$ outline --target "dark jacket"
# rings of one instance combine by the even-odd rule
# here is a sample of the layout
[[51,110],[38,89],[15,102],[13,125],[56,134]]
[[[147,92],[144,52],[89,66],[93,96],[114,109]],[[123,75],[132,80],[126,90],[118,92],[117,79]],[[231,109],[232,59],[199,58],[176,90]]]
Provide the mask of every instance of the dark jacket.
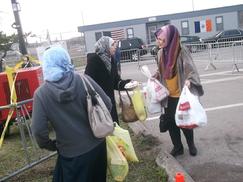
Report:
[[91,53],[87,55],[87,65],[85,71],[85,73],[95,80],[97,84],[101,87],[110,98],[112,103],[112,109],[111,113],[113,120],[118,122],[118,118],[114,93],[114,90],[118,90],[118,84],[120,81],[119,88],[120,90],[124,90],[124,85],[130,81],[130,79],[126,80],[121,80],[121,79],[118,73],[117,67],[113,58],[111,60],[111,72],[108,71],[105,65],[99,56],[95,53]]
[[[44,148],[50,150],[58,150],[61,155],[65,157],[76,157],[90,151],[103,141],[105,139],[97,139],[93,134],[88,119],[87,110],[86,93],[83,84],[79,75],[72,72],[57,82],[50,82],[46,81],[42,86],[37,89],[34,95],[32,124],[31,127],[34,135],[40,148]],[[109,97],[104,92],[91,78],[87,76],[95,89],[101,97],[110,111],[111,108],[111,103]],[[56,133],[56,143],[49,138],[48,127],[48,122],[50,122]]]

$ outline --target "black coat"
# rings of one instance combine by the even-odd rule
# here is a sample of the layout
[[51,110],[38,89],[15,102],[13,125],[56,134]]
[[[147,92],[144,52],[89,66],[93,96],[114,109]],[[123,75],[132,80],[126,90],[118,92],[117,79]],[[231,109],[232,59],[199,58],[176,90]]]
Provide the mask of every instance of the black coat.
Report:
[[129,82],[131,80],[122,80],[119,75],[118,72],[117,67],[113,58],[111,60],[111,72],[108,71],[105,65],[99,56],[95,53],[91,53],[87,55],[87,64],[85,70],[85,74],[89,75],[104,91],[111,100],[112,104],[112,109],[111,113],[113,120],[114,121],[118,122],[118,118],[114,93],[114,90],[118,90],[118,82],[119,84],[119,88],[120,90],[124,90],[124,88],[125,84]]

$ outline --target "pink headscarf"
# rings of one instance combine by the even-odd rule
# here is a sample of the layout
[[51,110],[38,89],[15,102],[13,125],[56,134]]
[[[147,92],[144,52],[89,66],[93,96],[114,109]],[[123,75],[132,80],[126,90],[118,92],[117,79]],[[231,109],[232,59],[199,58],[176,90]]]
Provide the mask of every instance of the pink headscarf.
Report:
[[156,31],[155,34],[156,38],[165,38],[165,46],[163,49],[161,58],[160,62],[161,68],[161,72],[163,73],[163,77],[166,79],[170,79],[174,77],[176,73],[176,68],[175,64],[180,50],[180,36],[178,31],[176,27],[172,25],[165,25]]

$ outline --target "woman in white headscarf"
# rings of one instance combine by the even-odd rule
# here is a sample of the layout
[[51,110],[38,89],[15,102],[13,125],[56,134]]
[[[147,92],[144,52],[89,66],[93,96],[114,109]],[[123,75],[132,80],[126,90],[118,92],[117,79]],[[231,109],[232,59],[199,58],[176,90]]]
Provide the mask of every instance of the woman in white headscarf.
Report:
[[[87,111],[86,92],[83,84],[79,75],[75,73],[69,55],[66,50],[60,47],[52,47],[45,52],[43,58],[43,73],[45,82],[36,91],[34,95],[32,126],[31,124],[32,131],[40,148],[43,148],[52,151],[58,151],[58,156],[53,178],[53,182],[71,182],[75,181],[92,182],[105,182],[106,180],[107,159],[106,152],[106,145],[105,138],[96,138],[93,134],[89,123]],[[108,109],[111,109],[111,103],[109,98],[104,92],[91,78],[87,76],[90,81],[105,103]],[[56,136],[55,140],[49,138],[48,125],[49,121],[55,132]]]
[[91,53],[87,55],[87,65],[85,71],[85,73],[95,80],[97,84],[101,87],[110,98],[112,103],[112,109],[111,113],[113,120],[113,121],[118,122],[118,118],[114,93],[114,90],[123,90],[126,83],[130,82],[131,80],[130,79],[124,80],[123,81],[118,73],[118,72],[114,57],[116,50],[117,45],[115,41],[111,38],[107,36],[103,36],[96,42],[95,47],[95,53]]

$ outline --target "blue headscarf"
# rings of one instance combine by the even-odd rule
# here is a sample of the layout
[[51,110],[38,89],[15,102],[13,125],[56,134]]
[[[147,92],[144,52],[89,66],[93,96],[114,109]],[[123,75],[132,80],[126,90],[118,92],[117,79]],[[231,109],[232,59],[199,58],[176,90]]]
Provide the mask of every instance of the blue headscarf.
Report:
[[43,59],[43,70],[44,80],[48,81],[53,82],[57,81],[64,77],[67,73],[72,72],[74,71],[74,67],[71,63],[71,59],[68,53],[64,48],[60,47],[52,47],[50,48],[44,52]]

